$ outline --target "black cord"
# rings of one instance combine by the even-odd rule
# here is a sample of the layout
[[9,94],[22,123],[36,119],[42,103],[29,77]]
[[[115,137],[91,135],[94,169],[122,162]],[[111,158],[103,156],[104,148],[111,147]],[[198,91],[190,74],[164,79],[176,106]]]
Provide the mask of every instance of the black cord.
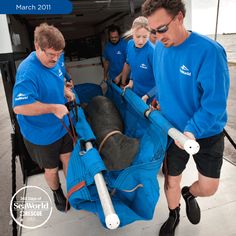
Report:
[[235,149],[236,149],[236,144],[230,136],[225,129],[223,131],[225,135],[228,139],[231,144],[232,144]]

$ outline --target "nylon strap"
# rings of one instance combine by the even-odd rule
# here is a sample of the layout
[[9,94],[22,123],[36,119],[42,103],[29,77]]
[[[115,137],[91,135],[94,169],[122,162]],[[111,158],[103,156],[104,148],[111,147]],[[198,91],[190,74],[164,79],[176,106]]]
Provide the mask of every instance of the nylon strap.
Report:
[[116,134],[122,134],[121,131],[117,130],[113,131],[112,131],[106,135],[102,141],[99,146],[99,150],[98,148],[99,153],[100,153],[107,140],[112,136]]

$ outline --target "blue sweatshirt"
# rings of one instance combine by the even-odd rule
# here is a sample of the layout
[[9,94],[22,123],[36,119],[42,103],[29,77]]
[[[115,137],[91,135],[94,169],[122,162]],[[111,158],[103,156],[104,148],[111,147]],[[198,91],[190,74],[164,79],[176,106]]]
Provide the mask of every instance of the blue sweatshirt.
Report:
[[181,131],[188,131],[194,134],[196,138],[203,138],[215,135],[222,131],[227,121],[226,107],[229,88],[229,74],[226,55],[225,51],[221,45],[206,37],[192,32],[188,38],[180,45],[167,48],[159,41],[156,46],[153,60],[154,66],[154,72],[158,93],[158,98],[163,115],[177,128]]
[[117,44],[113,44],[110,42],[107,43],[104,50],[103,55],[103,56],[109,63],[108,74],[109,72],[109,78],[112,80],[114,80],[122,71],[126,58],[127,43],[124,39],[120,39],[120,40]]
[[[18,106],[35,103],[36,101],[49,104],[65,104],[64,91],[64,76],[58,63],[52,68],[45,67],[38,59],[35,52],[33,52],[19,65],[16,76],[16,80],[13,91],[13,107]],[[56,141],[65,135],[67,131],[63,126],[58,118],[53,113],[34,116],[16,115],[23,137],[32,143],[39,145],[47,145]],[[66,115],[63,120],[68,127],[69,123],[67,116]]]
[[130,76],[133,81],[133,90],[137,95],[141,97],[149,92],[155,87],[155,82],[152,63],[153,59],[154,48],[149,41],[141,48],[139,48],[135,47],[134,41],[130,40],[128,43],[127,52],[127,56],[126,63],[129,64],[131,71],[131,76]]

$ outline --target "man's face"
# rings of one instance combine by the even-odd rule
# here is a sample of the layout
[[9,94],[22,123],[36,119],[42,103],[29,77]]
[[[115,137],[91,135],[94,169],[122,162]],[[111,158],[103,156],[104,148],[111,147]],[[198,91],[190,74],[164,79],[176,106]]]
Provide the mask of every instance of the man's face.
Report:
[[42,49],[38,46],[35,45],[36,49],[36,52],[39,59],[43,65],[49,68],[51,68],[55,66],[60,56],[62,55],[63,51],[64,50],[61,50],[57,51],[52,48],[48,48]]
[[166,10],[163,8],[159,8],[161,9],[156,10],[152,15],[148,17],[149,27],[150,25],[151,30],[156,31],[156,33],[157,39],[163,43],[166,48],[173,46],[178,45],[179,41],[179,39],[181,36],[181,32],[183,19],[182,14],[178,14],[178,15],[174,17],[168,14]]
[[112,32],[110,32],[109,37],[111,43],[114,44],[118,43],[118,42],[120,38],[119,33],[116,31]]

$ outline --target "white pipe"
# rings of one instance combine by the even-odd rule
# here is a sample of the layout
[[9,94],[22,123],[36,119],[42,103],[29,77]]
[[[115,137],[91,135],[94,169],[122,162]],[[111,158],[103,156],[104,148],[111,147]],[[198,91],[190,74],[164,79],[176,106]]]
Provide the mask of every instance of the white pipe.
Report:
[[[119,217],[118,216],[115,212],[109,193],[107,189],[105,181],[103,177],[102,173],[99,173],[94,176],[96,186],[103,210],[105,218],[105,222],[108,229],[115,229],[119,227],[120,223]],[[93,147],[91,143],[92,142],[87,142],[86,145],[86,149],[87,151]]]
[[177,141],[183,146],[185,150],[188,154],[193,155],[197,153],[200,149],[200,145],[194,140],[190,139],[187,137],[182,133],[176,129],[174,128],[170,128],[168,131],[168,135],[172,138]]

